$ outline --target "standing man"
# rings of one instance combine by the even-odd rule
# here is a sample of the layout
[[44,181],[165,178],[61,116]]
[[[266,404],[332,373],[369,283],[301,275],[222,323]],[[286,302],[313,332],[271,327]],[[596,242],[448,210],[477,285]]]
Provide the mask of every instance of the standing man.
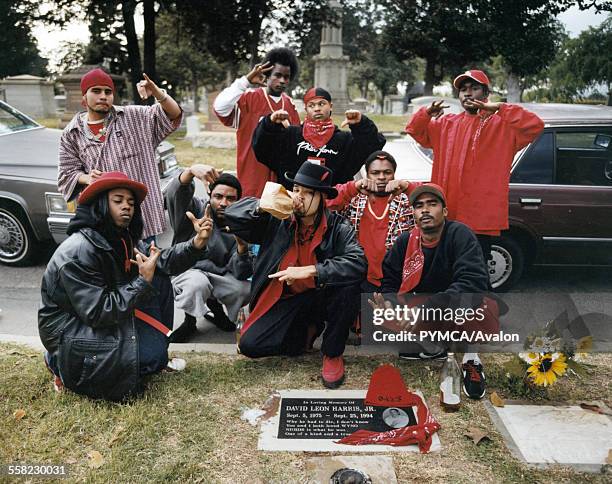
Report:
[[268,167],[277,174],[279,182],[289,189],[294,185],[283,176],[285,172],[296,172],[307,161],[325,166],[331,169],[334,177],[332,184],[347,183],[358,172],[367,157],[374,151],[382,149],[386,141],[383,135],[379,133],[375,124],[368,118],[356,110],[346,111],[346,118],[342,126],[349,125],[350,131],[343,131],[335,126],[331,117],[333,105],[330,93],[322,88],[311,88],[305,93],[304,100],[307,116],[302,126],[286,126],[289,115],[287,111],[279,110],[261,119],[253,137],[253,148],[258,161]]
[[[186,212],[190,212],[199,218],[207,214],[213,219],[213,227],[206,246],[206,256],[200,260],[189,270],[173,279],[174,296],[177,307],[185,312],[185,321],[171,336],[171,342],[187,342],[196,331],[196,318],[204,316],[211,320],[217,327],[224,331],[236,331],[235,324],[240,308],[249,302],[250,282],[246,280],[252,275],[252,259],[249,253],[248,244],[226,230],[225,211],[242,197],[241,185],[237,178],[230,174],[219,174],[213,166],[197,164],[186,169],[170,183],[166,192],[166,200],[170,222],[174,232],[173,245],[190,239],[194,234],[193,223],[185,216]],[[195,197],[195,177],[208,184],[209,197],[205,198]],[[227,307],[227,316],[224,310],[223,306]]]
[[[373,305],[380,308],[385,308],[384,294],[400,295],[410,293],[424,293],[432,296],[425,305],[445,306],[450,297],[465,294],[481,294],[487,291],[489,279],[481,248],[472,230],[462,223],[447,220],[448,211],[444,192],[437,184],[427,183],[414,189],[409,196],[417,226],[411,232],[400,235],[383,261],[383,280],[379,293],[375,293]],[[463,361],[464,391],[470,398],[479,399],[485,395],[485,377],[482,365],[476,353],[465,353]],[[438,359],[446,356],[446,351],[442,350],[438,353],[401,353],[400,357],[407,359]]]
[[350,326],[359,312],[360,298],[359,287],[367,272],[367,265],[362,248],[357,243],[353,229],[343,217],[326,209],[325,198],[336,198],[337,192],[330,184],[333,174],[327,167],[305,163],[294,176],[288,173],[286,177],[295,184],[290,198],[284,196],[293,208],[293,216],[283,220],[275,218],[260,205],[260,199],[246,198],[227,208],[225,219],[232,232],[249,242],[262,245],[256,261],[251,291],[250,314],[242,329],[239,347],[242,354],[254,358],[272,355],[298,355],[310,348],[317,336],[323,332],[321,351],[323,355],[322,379],[325,387],[334,388],[340,386],[344,380],[343,354]]
[[180,125],[183,111],[169,95],[144,74],[144,80],[137,85],[144,100],[154,95],[157,102],[154,106],[113,106],[115,88],[111,77],[100,68],[87,72],[81,79],[82,103],[87,109],[86,113],[77,113],[63,131],[60,142],[59,157],[58,188],[67,201],[73,199],[86,187],[101,176],[106,171],[123,171],[129,178],[147,185],[149,194],[142,206],[144,223],[143,238],[153,240],[154,236],[163,232],[165,225],[164,209],[155,150],[160,142]]
[[247,75],[236,80],[219,94],[214,102],[214,109],[217,116],[224,125],[237,128],[237,175],[243,186],[244,196],[261,197],[265,182],[277,180],[270,169],[258,163],[251,146],[253,133],[260,119],[277,110],[287,111],[289,123],[299,125],[300,119],[292,100],[285,92],[291,82],[298,76],[298,63],[294,53],[288,48],[276,48],[269,51],[261,64],[256,65]]
[[489,101],[490,83],[485,73],[479,70],[469,70],[455,78],[453,85],[459,92],[459,99],[465,113],[443,115],[443,101],[434,102],[428,107],[421,108],[411,119],[405,131],[424,147],[432,148],[434,155],[431,181],[441,186],[446,193],[448,204],[448,218],[468,225],[477,235],[486,258],[490,258],[490,238],[508,228],[508,198],[510,169],[515,154],[534,140],[543,131],[544,123],[538,116],[517,105]]
[[363,248],[368,262],[368,275],[362,286],[362,292],[373,292],[379,290],[383,277],[382,264],[386,251],[390,249],[398,236],[404,232],[409,232],[414,226],[413,208],[410,204],[408,194],[420,184],[394,178],[397,164],[393,156],[384,151],[375,151],[365,160],[366,178],[337,185],[338,197],[326,202],[328,209],[339,211],[354,227],[359,242]]
[[72,391],[95,398],[118,400],[137,393],[142,389],[142,377],[165,369],[184,369],[185,361],[176,359],[168,361],[168,335],[173,325],[173,298],[169,275],[181,273],[191,267],[202,256],[212,228],[212,220],[208,218],[197,219],[188,213],[195,235],[191,240],[161,251],[153,244],[147,247],[140,239],[143,223],[140,208],[147,195],[147,187],[119,172],[108,172],[101,175],[80,194],[78,210],[68,226],[69,237],[58,247],[46,268],[41,285],[42,304],[38,313],[39,335],[46,349],[45,360],[54,377],[54,385],[58,391],[64,386]]

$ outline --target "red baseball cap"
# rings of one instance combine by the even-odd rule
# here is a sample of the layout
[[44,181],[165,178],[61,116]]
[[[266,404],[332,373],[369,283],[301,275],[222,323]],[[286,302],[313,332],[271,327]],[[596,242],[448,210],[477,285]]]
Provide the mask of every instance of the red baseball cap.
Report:
[[100,193],[117,188],[126,188],[132,191],[136,199],[138,204],[142,203],[148,192],[146,185],[136,181],[131,180],[128,176],[121,172],[105,172],[98,179],[86,187],[81,193],[78,199],[78,204],[86,204],[94,200]]
[[446,206],[446,200],[445,196],[444,191],[439,185],[429,182],[430,183],[425,183],[417,187],[409,193],[409,200],[411,205],[413,205],[417,198],[421,195],[425,193],[430,193],[434,195]]
[[322,88],[318,87],[313,87],[306,92],[303,100],[305,104],[315,99],[324,99],[331,103],[331,94],[326,90]]
[[115,89],[113,81],[109,74],[108,74],[103,70],[99,68],[91,70],[82,76],[80,83],[81,91],[84,96],[88,89],[94,86],[109,86],[114,92]]
[[453,82],[453,86],[458,90],[462,81],[466,79],[471,79],[475,81],[488,87],[490,86],[490,82],[487,76],[483,71],[479,70],[469,70],[464,73],[456,77]]

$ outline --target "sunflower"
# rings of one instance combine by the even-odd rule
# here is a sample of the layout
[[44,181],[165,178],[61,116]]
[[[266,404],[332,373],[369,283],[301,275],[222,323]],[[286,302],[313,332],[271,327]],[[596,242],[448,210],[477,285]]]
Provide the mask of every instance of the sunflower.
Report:
[[527,370],[530,379],[538,386],[548,386],[554,384],[558,377],[563,375],[565,373],[567,366],[566,359],[564,355],[560,353],[550,354],[552,353],[544,353]]

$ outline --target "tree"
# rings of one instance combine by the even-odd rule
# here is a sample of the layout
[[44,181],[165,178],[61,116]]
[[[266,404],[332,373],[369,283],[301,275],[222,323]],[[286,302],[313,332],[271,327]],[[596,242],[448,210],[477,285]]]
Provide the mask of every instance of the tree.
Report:
[[0,57],[0,78],[11,75],[28,74],[43,76],[47,76],[47,60],[41,57],[35,40],[32,35],[30,26],[27,22],[28,18],[25,10],[29,5],[9,0],[0,0],[0,9],[3,13],[0,17],[0,43],[3,47],[3,51]]
[[403,61],[418,56],[425,60],[425,95],[431,95],[435,84],[440,83],[446,75],[464,70],[465,66],[481,62],[493,53],[487,19],[479,15],[480,1],[459,0],[452,2],[441,0],[381,0],[386,25],[385,32],[385,43],[388,47],[388,55],[394,55],[398,60]]
[[608,99],[607,104],[612,106],[612,55],[612,14],[597,28],[592,27],[581,33],[577,39],[566,39],[559,60],[552,66],[550,74],[551,89],[554,93],[572,99],[580,93],[590,88],[596,88],[598,84],[603,84],[606,88]]

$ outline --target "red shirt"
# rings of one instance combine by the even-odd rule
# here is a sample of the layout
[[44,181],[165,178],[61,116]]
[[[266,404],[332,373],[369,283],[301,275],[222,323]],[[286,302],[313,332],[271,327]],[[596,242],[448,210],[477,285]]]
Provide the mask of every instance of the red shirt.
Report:
[[[383,279],[382,264],[385,254],[385,243],[387,235],[389,223],[388,211],[381,220],[377,220],[369,211],[367,204],[360,222],[360,228],[358,236],[359,243],[363,247],[368,264],[368,268],[367,281],[379,287]],[[371,209],[377,217],[380,217],[388,207],[389,197],[369,197],[368,201]]]
[[[96,136],[97,136],[104,126],[104,122],[99,122],[101,123],[97,123],[91,124],[93,123],[87,123],[87,125],[95,137]],[[105,141],[106,138],[105,135],[101,135],[99,139],[101,141]]]
[[535,139],[543,131],[544,123],[538,116],[517,105],[502,103],[498,111],[493,115],[449,114],[433,120],[424,107],[415,113],[406,127],[406,132],[424,147],[433,148],[434,156],[431,181],[443,187],[447,199],[448,219],[466,223],[475,233],[493,235],[508,228],[508,195],[511,164],[516,153]]
[[[272,308],[275,303],[283,296],[289,297],[306,291],[306,290],[315,288],[315,282],[313,278],[294,281],[290,287],[277,279],[270,279],[270,283],[266,286],[259,297],[255,306],[246,321],[241,330],[241,334],[245,333],[247,329]],[[321,243],[327,228],[326,218],[324,214],[320,223],[311,240],[300,244],[298,238],[298,230],[295,231],[295,236],[291,245],[281,261],[278,271],[284,270],[288,267],[300,267],[317,264],[315,250]]]
[[[228,117],[220,116],[217,112],[217,116],[224,125],[237,127],[237,177],[241,182],[243,196],[261,197],[266,181],[275,181],[276,177],[273,171],[263,164],[258,162],[252,148],[252,136],[261,118],[266,116],[277,110],[283,109],[289,113],[289,123],[296,125],[300,124],[299,116],[290,97],[283,93],[277,104],[269,95],[267,100],[264,88],[248,90],[242,94],[236,105],[239,111],[235,108]],[[269,100],[273,110],[270,110]]]

